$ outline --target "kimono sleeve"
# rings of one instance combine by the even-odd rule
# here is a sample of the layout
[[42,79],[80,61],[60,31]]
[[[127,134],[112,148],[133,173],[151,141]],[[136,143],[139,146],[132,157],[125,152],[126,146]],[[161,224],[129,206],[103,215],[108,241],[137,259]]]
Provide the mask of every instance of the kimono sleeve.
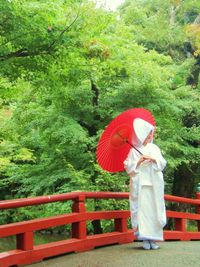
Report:
[[129,175],[133,175],[138,172],[136,169],[137,164],[138,160],[138,157],[137,157],[135,152],[134,149],[131,149],[128,155],[128,156],[124,162],[124,167],[126,171]]
[[159,147],[155,145],[153,145],[152,158],[153,158],[157,161],[156,162],[153,167],[155,170],[159,171],[163,171],[163,170],[165,167],[167,163],[167,162],[162,155]]

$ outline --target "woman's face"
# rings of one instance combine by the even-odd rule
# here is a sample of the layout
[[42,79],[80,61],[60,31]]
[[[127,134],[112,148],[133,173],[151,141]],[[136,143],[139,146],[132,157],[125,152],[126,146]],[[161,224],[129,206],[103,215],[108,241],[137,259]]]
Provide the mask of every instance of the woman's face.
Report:
[[145,140],[143,144],[144,146],[148,143],[150,143],[153,139],[154,132],[152,131],[151,131]]

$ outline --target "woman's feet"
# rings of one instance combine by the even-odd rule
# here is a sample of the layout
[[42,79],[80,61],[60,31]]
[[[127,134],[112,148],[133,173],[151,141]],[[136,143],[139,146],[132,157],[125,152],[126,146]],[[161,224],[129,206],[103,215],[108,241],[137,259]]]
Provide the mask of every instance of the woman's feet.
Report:
[[145,240],[143,242],[143,248],[146,250],[150,250],[151,249],[156,250],[160,248],[159,245],[156,244],[155,241]]
[[143,248],[146,250],[150,250],[151,248],[150,242],[148,240],[144,240],[143,243]]
[[160,248],[158,244],[157,245],[155,241],[150,241],[149,240],[151,249],[156,250]]

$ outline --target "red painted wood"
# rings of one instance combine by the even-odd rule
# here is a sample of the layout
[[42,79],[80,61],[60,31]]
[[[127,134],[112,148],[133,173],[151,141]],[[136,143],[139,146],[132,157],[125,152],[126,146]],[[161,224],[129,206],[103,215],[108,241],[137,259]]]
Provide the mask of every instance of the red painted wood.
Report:
[[[59,201],[73,200],[72,213],[68,214],[33,220],[5,225],[0,225],[0,237],[4,237],[12,235],[16,235],[17,243],[16,250],[0,253],[0,267],[6,267],[14,265],[29,264],[39,261],[45,258],[62,254],[62,253],[83,251],[92,249],[95,247],[116,243],[121,244],[131,242],[135,239],[132,230],[127,229],[127,221],[130,216],[130,212],[127,210],[98,211],[86,212],[85,200],[90,198],[97,199],[107,199],[111,198],[122,199],[128,199],[129,193],[100,192],[77,192],[66,194],[40,197],[5,201],[0,201],[0,209],[14,208],[49,203]],[[175,224],[175,229],[172,231],[164,231],[164,240],[200,240],[200,194],[197,194],[197,199],[190,199],[167,195],[165,196],[165,200],[168,201],[191,204],[197,206],[197,214],[172,211],[167,211],[167,217],[174,218]],[[72,238],[65,240],[37,246],[34,246],[33,241],[33,236],[35,231],[66,224],[72,224]],[[114,232],[95,235],[87,236],[87,230],[86,226],[88,221],[95,220],[110,220],[114,218]],[[198,223],[198,231],[194,232],[188,232],[186,228],[186,220],[196,220]]]
[[73,222],[77,222],[85,219],[86,214],[82,214],[72,213],[73,214],[55,216],[53,217],[39,219],[31,220],[23,222],[14,223],[0,226],[0,237],[4,237],[23,233],[27,232],[40,230],[42,229],[46,229],[50,227],[58,226],[66,224],[69,224]]
[[130,211],[122,210],[124,211],[120,210],[113,210],[115,211],[111,210],[113,211],[99,211],[91,212],[87,212],[86,216],[87,220],[100,220],[98,219],[108,220],[116,218],[123,218],[128,219],[130,216]]
[[171,231],[165,230],[164,233],[164,240],[188,240],[186,241],[191,240],[200,240],[200,232],[187,232],[175,231]]
[[[200,205],[198,205],[196,211],[200,216]],[[198,232],[199,230],[200,232],[200,221],[197,221]],[[199,201],[200,199],[200,193],[196,193],[196,197]]]
[[86,192],[84,193],[86,198],[99,199],[127,199],[129,198],[129,193],[125,192]]
[[200,205],[200,199],[192,199],[181,197],[169,195],[166,194],[165,197],[165,199],[166,201],[175,202],[189,204],[196,205]]
[[38,205],[42,204],[55,202],[59,201],[63,201],[76,199],[79,195],[79,193],[65,193],[67,194],[53,195],[45,196],[30,198],[25,198],[12,200],[0,201],[0,209],[6,209],[23,207],[28,206]]
[[127,232],[128,228],[127,227],[127,219],[123,218],[117,218],[117,220],[116,218],[114,222],[115,226],[115,231],[120,232]]
[[32,250],[33,248],[34,239],[33,236],[33,232],[24,232],[26,233],[17,234],[16,237],[16,248],[22,250]]
[[[72,238],[74,238],[85,239],[87,235],[86,223],[86,219],[83,220],[78,222],[72,223]],[[75,200],[72,207],[72,212],[76,212],[80,214],[84,214],[85,215],[86,210],[84,200],[85,202],[85,196],[81,195],[75,199]]]
[[200,214],[188,213],[181,212],[171,211],[168,210],[166,213],[167,215],[167,217],[174,218],[181,218],[193,220],[200,220]]
[[185,233],[186,231],[186,219],[180,218],[175,218],[175,229],[176,231],[180,231]]

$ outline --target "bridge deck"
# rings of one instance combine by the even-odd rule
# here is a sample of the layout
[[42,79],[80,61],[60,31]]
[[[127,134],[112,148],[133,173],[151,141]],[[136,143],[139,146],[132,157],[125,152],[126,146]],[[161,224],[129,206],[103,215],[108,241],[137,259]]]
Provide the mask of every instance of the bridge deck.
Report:
[[64,267],[68,266],[73,267],[127,267],[131,266],[138,267],[146,266],[159,267],[171,267],[169,266],[178,267],[188,266],[195,267],[200,267],[200,241],[168,241],[160,243],[161,249],[152,251],[154,250],[147,251],[142,249],[142,242],[135,242],[127,244],[121,245],[115,245],[104,247],[98,248],[90,251],[79,253],[73,253],[50,259],[41,262],[36,264],[28,265],[28,267]]

